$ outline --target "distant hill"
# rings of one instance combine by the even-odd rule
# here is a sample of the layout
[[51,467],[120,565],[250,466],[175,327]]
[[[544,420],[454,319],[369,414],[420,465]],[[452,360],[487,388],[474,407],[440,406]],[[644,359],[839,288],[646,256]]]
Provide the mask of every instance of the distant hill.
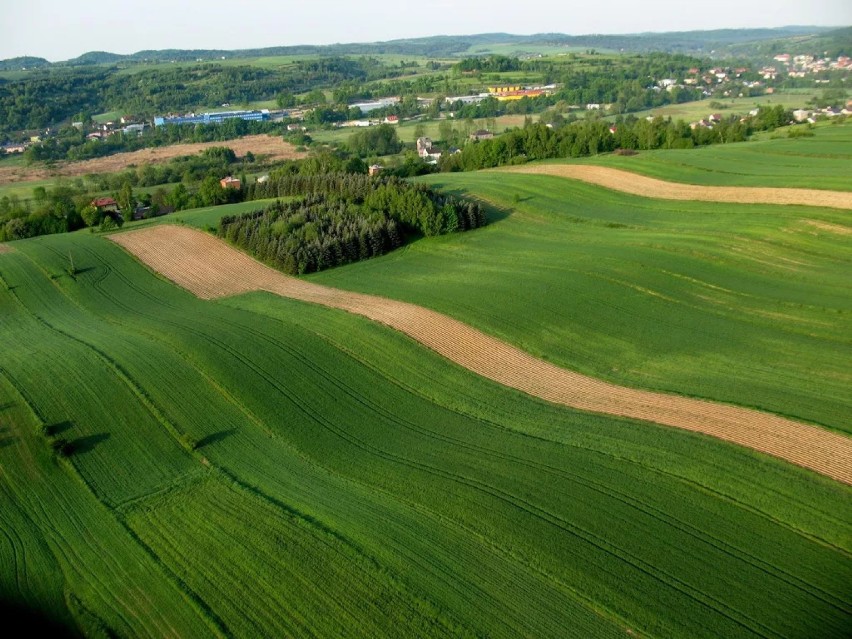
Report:
[[147,50],[125,55],[95,51],[64,62],[51,63],[41,58],[18,58],[0,61],[0,70],[14,70],[50,66],[82,66],[123,63],[252,58],[264,56],[305,55],[356,55],[389,54],[437,57],[457,57],[469,53],[472,47],[485,52],[489,46],[506,45],[542,45],[604,49],[639,53],[653,51],[676,52],[719,56],[779,50],[791,42],[822,50],[849,51],[852,29],[808,26],[790,26],[772,29],[723,29],[719,30],[618,35],[590,34],[577,36],[555,33],[544,33],[524,36],[505,33],[495,33],[454,36],[436,36],[369,43],[347,43],[327,45],[299,45],[236,50],[182,49]]
[[0,60],[0,71],[16,71],[24,69],[29,69],[45,67],[52,64],[44,58],[25,56],[23,57],[18,57],[5,60]]
[[852,27],[847,27],[814,34],[802,35],[795,35],[784,38],[749,42],[731,45],[729,48],[730,54],[743,56],[764,55],[771,56],[780,53],[801,54],[826,53],[829,57],[834,58],[841,55],[852,56]]

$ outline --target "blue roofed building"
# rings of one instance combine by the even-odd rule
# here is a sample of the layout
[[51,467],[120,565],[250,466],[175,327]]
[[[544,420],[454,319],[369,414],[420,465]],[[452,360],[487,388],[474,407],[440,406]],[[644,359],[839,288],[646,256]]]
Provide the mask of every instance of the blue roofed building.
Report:
[[200,114],[191,114],[180,116],[163,116],[154,118],[154,122],[155,126],[161,126],[169,124],[174,124],[178,125],[187,124],[217,124],[229,119],[239,119],[251,121],[266,121],[270,119],[270,114],[268,109],[261,110],[248,110],[206,113]]

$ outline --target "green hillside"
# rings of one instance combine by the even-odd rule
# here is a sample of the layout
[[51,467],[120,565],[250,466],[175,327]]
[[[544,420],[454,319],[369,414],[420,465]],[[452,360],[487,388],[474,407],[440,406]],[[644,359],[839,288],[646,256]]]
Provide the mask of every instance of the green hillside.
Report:
[[[782,462],[691,433],[553,407],[469,374],[388,329],[347,314],[258,293],[205,303],[157,277],[100,235],[77,233],[17,242],[0,259],[0,486],[3,514],[0,541],[0,595],[78,623],[89,635],[150,636],[485,636],[620,637],[625,635],[666,637],[845,636],[852,579],[848,526],[852,513],[849,488]],[[472,236],[420,241],[402,254],[371,263],[378,274],[389,261],[412,264],[404,278],[434,280],[424,256],[468,256],[473,274],[477,242],[492,242],[518,226],[519,213]],[[68,457],[51,454],[48,439],[68,441]],[[491,176],[462,176],[477,193]],[[544,212],[533,220],[541,226],[556,215]],[[531,179],[529,189],[555,186]],[[70,252],[78,273],[66,273]]]
[[847,357],[852,331],[852,296],[850,292],[850,239],[824,225],[849,225],[849,212],[814,208],[662,201],[625,195],[557,177],[480,172],[429,176],[427,183],[476,196],[500,208],[493,211],[496,223],[468,236],[412,244],[404,251],[310,277],[324,284],[392,297],[434,308],[565,367],[632,386],[663,390],[755,407],[844,430],[850,429],[852,375]]
[[813,137],[775,139],[767,137],[763,139],[733,144],[715,145],[697,149],[681,150],[661,150],[642,152],[635,156],[602,155],[586,159],[580,162],[615,167],[670,181],[707,185],[734,186],[770,186],[786,188],[811,188],[850,191],[852,187],[848,166],[852,160],[852,124],[836,125],[830,124],[816,127]]

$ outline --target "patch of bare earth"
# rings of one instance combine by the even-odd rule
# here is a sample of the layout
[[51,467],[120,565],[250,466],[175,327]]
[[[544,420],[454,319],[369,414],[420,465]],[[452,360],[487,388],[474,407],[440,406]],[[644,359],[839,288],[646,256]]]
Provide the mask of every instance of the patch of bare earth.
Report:
[[805,223],[820,230],[839,235],[847,236],[852,235],[852,227],[815,220],[807,219]]
[[848,484],[852,484],[852,438],[847,436],[763,412],[701,400],[623,387],[559,368],[447,316],[413,304],[326,287],[287,276],[260,263],[211,235],[189,228],[163,225],[115,235],[110,238],[138,257],[146,265],[205,300],[256,290],[261,290],[358,314],[403,332],[448,359],[484,377],[548,401],[583,410],[637,419],[702,433],[783,459]]
[[613,168],[588,165],[547,164],[543,165],[512,167],[504,170],[509,172],[555,176],[579,180],[614,190],[644,197],[677,200],[694,200],[726,203],[800,205],[847,209],[852,209],[852,192],[844,192],[812,189],[705,186],[668,182]]
[[0,243],[0,254],[12,252],[14,249],[9,245],[4,243]]
[[67,177],[74,177],[92,174],[117,172],[127,168],[131,165],[139,165],[164,162],[177,157],[196,154],[205,149],[213,147],[229,147],[239,156],[243,156],[249,151],[258,156],[265,156],[272,160],[298,159],[306,157],[305,153],[297,151],[293,145],[283,141],[281,137],[270,136],[261,134],[225,141],[180,144],[115,154],[110,156],[77,162],[63,163],[50,167],[39,166],[25,167],[0,167],[0,184],[47,179],[58,176]]

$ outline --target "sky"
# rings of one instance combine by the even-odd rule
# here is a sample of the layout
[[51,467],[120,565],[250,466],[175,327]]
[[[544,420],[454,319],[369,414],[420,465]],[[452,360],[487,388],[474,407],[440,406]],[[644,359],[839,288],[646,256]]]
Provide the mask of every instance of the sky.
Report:
[[573,35],[676,31],[724,28],[771,27],[790,25],[852,26],[852,1],[848,0],[609,0],[605,2],[552,0],[527,0],[508,2],[501,0],[385,0],[381,2],[330,0],[291,1],[275,0],[77,0],[69,4],[55,0],[0,0],[0,59],[28,55],[61,61],[95,50],[126,54],[146,49],[233,49],[344,42],[370,42],[412,37],[503,32],[518,34],[557,32]]

